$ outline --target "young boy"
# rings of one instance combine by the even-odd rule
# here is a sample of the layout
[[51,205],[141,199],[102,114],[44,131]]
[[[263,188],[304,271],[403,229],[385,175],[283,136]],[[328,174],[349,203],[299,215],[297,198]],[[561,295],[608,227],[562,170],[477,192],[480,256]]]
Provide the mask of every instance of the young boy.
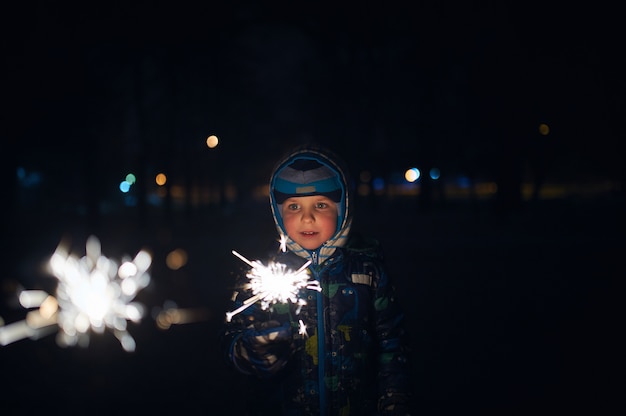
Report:
[[[221,338],[223,351],[230,366],[249,376],[251,392],[247,394],[249,414],[298,415],[405,415],[410,413],[410,368],[407,337],[403,326],[404,314],[398,303],[375,240],[366,241],[350,231],[352,223],[350,182],[340,160],[328,150],[314,147],[299,147],[277,164],[270,178],[270,199],[271,209],[281,243],[270,260],[284,264],[294,272],[308,261],[310,277],[320,283],[321,291],[302,289],[298,297],[307,303],[276,303],[264,309],[258,301],[225,322]],[[231,311],[241,307],[252,294],[244,289],[247,276],[241,276],[236,288]]]

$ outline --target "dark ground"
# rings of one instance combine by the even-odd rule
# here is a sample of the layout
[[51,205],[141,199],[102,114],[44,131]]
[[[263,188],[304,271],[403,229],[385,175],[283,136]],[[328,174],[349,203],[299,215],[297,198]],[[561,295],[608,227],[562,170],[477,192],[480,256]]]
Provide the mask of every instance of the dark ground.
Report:
[[[535,202],[505,215],[495,215],[488,202],[461,202],[419,213],[413,201],[391,202],[375,207],[362,207],[356,225],[380,239],[409,318],[413,341],[417,415],[497,414],[521,415],[586,413],[600,415],[624,415],[623,304],[626,217],[623,200],[606,197],[593,200],[559,200]],[[160,330],[150,315],[128,329],[138,343],[135,353],[125,353],[111,334],[94,335],[88,348],[58,348],[52,334],[38,340],[22,340],[0,348],[2,386],[0,415],[31,415],[47,410],[66,415],[105,414],[241,414],[242,392],[240,379],[225,368],[216,347],[216,334],[224,314],[231,272],[242,265],[231,253],[232,248],[253,259],[275,235],[266,202],[244,202],[225,210],[209,210],[167,220],[154,212],[140,221],[134,213],[122,218],[103,218],[99,227],[90,228],[75,219],[23,214],[16,222],[19,233],[9,251],[15,265],[4,279],[1,315],[6,324],[24,318],[25,311],[10,301],[11,288],[18,282],[26,289],[53,288],[54,279],[41,269],[64,235],[72,238],[73,252],[82,257],[86,238],[91,232],[100,238],[104,255],[114,258],[146,248],[153,252],[152,282],[137,298],[150,308],[162,307],[165,300],[173,300],[181,308],[200,308],[209,314],[205,320]],[[189,261],[183,269],[173,272],[164,266],[165,255],[178,246],[188,251]]]

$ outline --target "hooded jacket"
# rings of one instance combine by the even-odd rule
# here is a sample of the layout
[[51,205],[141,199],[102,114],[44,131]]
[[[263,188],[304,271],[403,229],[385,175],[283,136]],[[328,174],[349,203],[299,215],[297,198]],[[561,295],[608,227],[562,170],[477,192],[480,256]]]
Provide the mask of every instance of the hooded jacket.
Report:
[[[345,169],[335,156],[327,150],[303,146],[275,165],[270,181],[270,201],[273,217],[281,240],[267,260],[284,264],[288,269],[297,270],[309,261],[310,280],[318,281],[321,291],[302,289],[299,293],[300,302],[276,303],[265,309],[257,302],[234,316],[231,321],[224,324],[222,346],[227,362],[241,373],[248,374],[254,392],[248,396],[252,404],[250,414],[296,415],[383,415],[408,414],[410,390],[410,364],[408,360],[408,341],[404,326],[404,314],[396,299],[394,290],[384,266],[382,254],[375,240],[367,240],[351,233],[352,220],[350,183]],[[281,170],[298,158],[311,158],[336,172],[342,187],[337,230],[329,240],[316,250],[305,249],[289,238],[283,226],[278,203],[274,194],[275,183]],[[268,321],[275,321],[292,328],[293,339],[286,366],[269,378],[262,378],[235,353],[235,347],[246,330]],[[247,290],[238,290],[233,298],[232,311],[253,295]],[[246,288],[246,276],[241,276],[236,287]]]

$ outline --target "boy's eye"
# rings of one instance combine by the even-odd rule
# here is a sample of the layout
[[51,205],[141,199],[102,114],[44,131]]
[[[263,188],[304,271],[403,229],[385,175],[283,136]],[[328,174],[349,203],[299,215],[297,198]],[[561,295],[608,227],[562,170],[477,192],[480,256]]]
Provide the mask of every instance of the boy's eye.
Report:
[[298,204],[292,203],[293,204],[289,204],[288,207],[289,210],[297,210],[298,208]]
[[321,208],[322,209],[327,207],[329,205],[323,202],[320,202],[316,204],[317,209],[318,208]]

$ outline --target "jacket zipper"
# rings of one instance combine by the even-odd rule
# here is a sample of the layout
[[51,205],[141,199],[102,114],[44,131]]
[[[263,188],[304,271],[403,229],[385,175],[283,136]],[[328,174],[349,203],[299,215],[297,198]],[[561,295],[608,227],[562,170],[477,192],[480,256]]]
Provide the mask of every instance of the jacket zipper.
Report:
[[[326,413],[325,405],[326,401],[326,394],[324,378],[325,378],[325,344],[324,321],[324,304],[322,290],[316,294],[317,300],[317,321],[318,331],[317,335],[318,339],[318,382],[319,400],[320,416],[324,416]],[[313,251],[311,254],[312,265],[316,266],[311,268],[314,275],[315,280],[318,280],[321,286],[320,274],[317,269],[318,263],[318,251]]]

